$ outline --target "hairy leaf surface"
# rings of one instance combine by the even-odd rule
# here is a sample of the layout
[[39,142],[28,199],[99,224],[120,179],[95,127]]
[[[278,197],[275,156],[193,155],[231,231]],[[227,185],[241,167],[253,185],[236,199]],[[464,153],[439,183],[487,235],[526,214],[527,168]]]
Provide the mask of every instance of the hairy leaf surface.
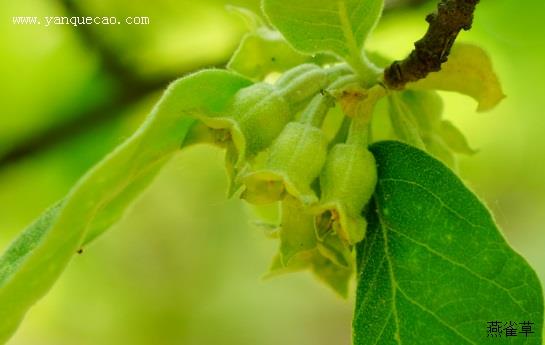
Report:
[[528,321],[534,322],[534,334],[509,338],[493,339],[508,344],[541,344],[543,323],[543,297],[539,280],[526,261],[507,244],[487,209],[448,168],[422,151],[398,142],[381,142],[371,147],[378,164],[379,182],[369,214],[369,225],[366,239],[358,245],[358,288],[354,324],[354,345],[383,344],[417,344],[458,345],[487,343],[487,322],[496,320],[517,322]]
[[383,0],[292,0],[288,1],[280,0],[264,0],[264,9],[270,20],[296,49],[311,54],[326,52],[334,53],[353,64],[357,64],[361,59],[364,42],[376,23],[381,13],[383,5]]

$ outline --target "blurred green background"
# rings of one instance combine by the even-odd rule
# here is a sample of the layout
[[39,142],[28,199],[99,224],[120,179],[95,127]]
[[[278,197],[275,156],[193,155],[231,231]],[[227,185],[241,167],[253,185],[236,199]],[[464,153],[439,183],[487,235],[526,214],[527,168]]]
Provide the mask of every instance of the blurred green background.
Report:
[[[277,246],[250,224],[254,213],[241,201],[225,199],[227,184],[222,151],[201,145],[181,153],[165,169],[153,185],[128,212],[124,220],[74,260],[49,295],[32,309],[10,345],[46,344],[90,344],[271,345],[275,344],[320,345],[349,345],[352,301],[342,301],[307,274],[291,275],[268,281],[259,280]],[[0,81],[0,248],[4,249],[19,231],[49,205],[63,196],[84,172],[136,128],[169,81],[199,68],[225,65],[245,29],[242,23],[223,9],[226,3],[258,9],[258,0],[227,1],[221,0],[156,0],[152,2],[121,0],[4,0],[0,2]],[[491,208],[511,244],[529,261],[545,281],[545,100],[545,50],[544,41],[545,1],[493,0],[480,3],[472,32],[463,33],[459,39],[479,44],[489,51],[508,97],[496,110],[484,114],[476,113],[474,100],[445,92],[446,116],[463,129],[472,145],[480,150],[477,155],[461,159],[461,176]],[[368,46],[392,58],[402,58],[427,28],[423,17],[434,5],[432,1],[388,1],[386,13]],[[144,26],[130,25],[55,26],[13,25],[11,16],[59,16],[63,15],[126,16],[149,16],[152,24]]]

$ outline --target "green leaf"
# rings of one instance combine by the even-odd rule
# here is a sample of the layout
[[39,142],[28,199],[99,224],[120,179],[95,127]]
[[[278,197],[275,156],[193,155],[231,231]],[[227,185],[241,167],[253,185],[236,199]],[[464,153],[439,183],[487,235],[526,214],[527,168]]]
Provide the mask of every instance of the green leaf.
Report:
[[0,344],[5,343],[17,328],[29,308],[49,290],[65,268],[71,258],[81,246],[102,233],[121,217],[122,213],[132,201],[151,181],[157,172],[179,149],[195,120],[187,115],[197,113],[216,113],[226,108],[236,92],[251,82],[236,74],[218,70],[200,72],[174,82],[165,93],[148,118],[137,132],[92,169],[81,179],[62,202],[48,211],[19,236],[0,259]]
[[392,127],[396,136],[399,140],[416,147],[422,149],[425,147],[418,125],[415,115],[412,113],[412,109],[408,107],[404,100],[395,94],[388,97],[389,105],[389,113]]
[[239,73],[255,81],[260,81],[270,74],[274,72],[282,73],[300,64],[311,63],[321,65],[325,63],[332,63],[336,61],[335,57],[322,54],[318,54],[312,55],[304,54],[296,50],[283,38],[279,32],[262,28],[254,32],[248,33],[243,39],[228,64],[228,69]]
[[405,104],[416,121],[418,125],[420,135],[427,151],[454,170],[457,171],[457,160],[454,153],[465,154],[470,155],[476,152],[469,145],[464,135],[450,122],[442,119],[443,105],[441,97],[434,91],[424,91],[406,90],[401,93],[400,101]]
[[231,59],[228,65],[229,69],[242,74],[254,80],[263,80],[266,76],[272,72],[283,72],[297,65],[313,61],[312,57],[297,51],[288,44],[278,32],[266,29],[262,29],[255,32],[247,34],[243,39],[239,47]]
[[505,96],[503,92],[497,76],[494,71],[491,60],[487,53],[481,48],[477,46],[469,44],[455,44],[448,59],[439,72],[430,73],[427,77],[419,81],[407,85],[408,88],[417,89],[455,91],[469,96],[475,99],[478,103],[478,111],[486,111],[495,107]]
[[474,155],[477,151],[471,148],[465,137],[462,132],[449,121],[445,120],[441,122],[439,129],[439,134],[443,139],[450,149],[457,153],[469,155]]
[[457,159],[452,150],[445,142],[442,137],[434,133],[432,133],[426,137],[425,140],[426,151],[439,160],[445,164],[454,171],[456,172],[458,169]]
[[413,114],[418,124],[419,129],[424,137],[427,135],[437,131],[442,119],[443,111],[443,102],[441,97],[436,91],[422,91],[406,90],[401,93],[400,99],[404,102]]
[[243,19],[250,31],[242,40],[227,66],[228,69],[239,73],[255,81],[263,81],[265,77],[274,72],[282,73],[298,65],[306,63],[314,63],[319,65],[336,62],[336,59],[332,56],[324,54],[303,54],[292,47],[283,37],[280,33],[267,26],[261,17],[247,9],[234,6],[227,6],[228,10],[236,14]]
[[367,37],[374,27],[381,14],[383,6],[383,0],[293,0],[289,1],[279,0],[263,0],[263,8],[272,23],[296,49],[309,54],[322,53],[333,53],[349,62],[359,72],[366,69],[362,60],[364,43]]
[[487,343],[487,321],[532,321],[535,333],[527,337],[494,339],[509,344],[541,344],[543,323],[543,298],[540,283],[535,273],[523,258],[509,246],[495,224],[488,210],[447,167],[418,149],[396,142],[381,142],[371,147],[377,161],[379,179],[374,202],[368,216],[369,224],[367,238],[358,245],[358,286],[354,325],[354,345],[381,344],[473,344],[478,345]]

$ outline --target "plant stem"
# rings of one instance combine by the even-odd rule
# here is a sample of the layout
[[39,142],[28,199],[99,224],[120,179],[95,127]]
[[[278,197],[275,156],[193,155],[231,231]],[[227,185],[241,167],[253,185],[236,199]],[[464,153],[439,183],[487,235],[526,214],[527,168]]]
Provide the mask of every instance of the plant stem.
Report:
[[369,136],[370,122],[364,117],[357,117],[352,119],[348,134],[347,143],[348,144],[360,146],[367,147],[369,143]]
[[300,122],[308,124],[312,126],[320,128],[326,116],[330,109],[335,105],[334,98],[328,93],[320,93],[315,96],[308,105],[303,112],[300,119]]
[[425,19],[429,24],[427,32],[420,40],[415,43],[415,48],[408,57],[401,61],[394,61],[384,72],[384,81],[387,87],[391,89],[403,89],[408,82],[413,82],[424,78],[431,72],[439,71],[443,63],[447,61],[450,50],[461,30],[470,30],[473,19],[473,13],[479,0],[440,0],[436,13],[429,14]]
[[353,117],[349,131],[347,142],[350,144],[363,145],[367,146],[369,141],[369,130],[373,112],[376,104],[382,97],[386,96],[387,92],[383,86],[377,84],[369,90],[367,90],[366,97],[359,105],[357,115]]

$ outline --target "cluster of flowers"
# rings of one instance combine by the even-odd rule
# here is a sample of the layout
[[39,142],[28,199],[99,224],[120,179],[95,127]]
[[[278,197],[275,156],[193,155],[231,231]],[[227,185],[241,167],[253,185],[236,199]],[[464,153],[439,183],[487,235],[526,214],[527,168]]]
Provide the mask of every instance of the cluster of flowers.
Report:
[[237,194],[251,204],[260,205],[281,202],[281,216],[274,233],[280,240],[280,250],[271,267],[271,274],[309,269],[343,296],[347,294],[349,281],[354,269],[353,246],[364,238],[367,224],[362,212],[372,195],[376,182],[376,165],[373,157],[367,148],[366,129],[353,125],[342,142],[329,141],[321,127],[326,116],[336,103],[336,98],[328,91],[328,86],[347,70],[340,68],[322,68],[313,64],[303,64],[286,72],[273,84],[260,82],[242,89],[237,93],[227,111],[215,116],[195,115],[201,121],[194,131],[207,134],[209,141],[226,148],[226,165],[230,179],[230,195]]

